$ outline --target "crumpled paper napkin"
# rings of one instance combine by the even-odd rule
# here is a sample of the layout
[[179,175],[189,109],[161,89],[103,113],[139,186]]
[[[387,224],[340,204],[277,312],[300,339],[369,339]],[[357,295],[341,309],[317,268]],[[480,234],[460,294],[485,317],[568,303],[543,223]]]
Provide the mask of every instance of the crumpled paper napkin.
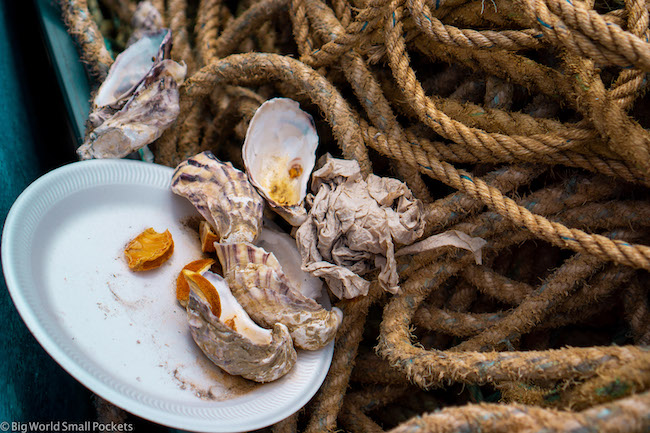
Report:
[[[296,240],[302,259],[302,269],[325,280],[334,294],[340,298],[350,298],[368,294],[370,282],[362,276],[379,268],[378,282],[383,289],[395,294],[399,290],[396,255],[411,254],[446,245],[451,245],[472,250],[480,262],[480,248],[486,243],[481,239],[471,237],[461,232],[453,231],[442,233],[413,245],[424,232],[423,204],[413,196],[408,187],[397,179],[381,177],[371,174],[363,180],[357,161],[337,159],[325,154],[323,166],[312,173],[312,190],[315,194],[307,219],[296,231]],[[411,246],[409,250],[396,251],[396,246]]]

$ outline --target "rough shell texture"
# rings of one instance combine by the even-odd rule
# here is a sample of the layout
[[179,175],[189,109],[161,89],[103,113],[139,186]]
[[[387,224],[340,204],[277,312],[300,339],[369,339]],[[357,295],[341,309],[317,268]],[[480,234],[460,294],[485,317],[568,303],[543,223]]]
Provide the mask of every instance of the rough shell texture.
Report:
[[183,82],[186,72],[186,67],[171,60],[164,60],[157,63],[140,83],[130,98],[122,108],[89,133],[87,138],[77,151],[78,155],[83,159],[100,158],[122,158],[133,152],[138,150],[157,139],[167,127],[173,123],[180,111],[178,86]]
[[99,88],[93,102],[95,108],[110,106],[116,108],[120,101],[124,102],[131,95],[152,69],[156,63],[168,58],[171,48],[171,32],[167,29],[163,29],[144,35],[119,54],[110,69],[108,75]]
[[318,143],[318,138],[312,117],[300,109],[298,102],[285,98],[275,98],[266,102],[259,107],[250,122],[242,150],[244,163],[251,182],[264,197],[272,208],[293,225],[299,225],[306,217],[306,212],[303,206],[310,174],[315,164],[315,154]]
[[235,297],[253,319],[264,326],[279,322],[284,324],[288,327],[296,347],[308,350],[316,350],[325,346],[334,338],[342,319],[342,313],[337,307],[329,311],[312,299],[306,297],[292,287],[275,256],[256,246],[244,244],[225,244],[215,243],[215,249],[224,269],[227,281]]
[[[313,276],[309,273],[302,270],[301,265],[301,256],[298,250],[295,239],[283,231],[271,221],[264,219],[264,227],[255,245],[273,254],[279,262],[284,273],[294,288],[305,296],[316,300],[328,294],[323,291],[323,283],[321,279]],[[212,251],[214,251],[214,245],[212,245]]]
[[183,162],[177,166],[172,178],[172,191],[177,194],[186,197],[212,226],[223,243],[240,242],[254,242],[262,227],[263,200],[249,182],[245,174],[228,163],[220,162],[210,151],[205,151]]
[[245,378],[259,382],[269,382],[277,379],[287,374],[296,362],[297,356],[290,336],[286,326],[276,322],[272,328],[270,344],[257,344],[242,335],[222,321],[211,312],[209,304],[196,292],[194,286],[190,284],[191,289],[187,308],[189,325],[191,334],[196,343],[208,358],[218,366],[230,374],[239,375]]

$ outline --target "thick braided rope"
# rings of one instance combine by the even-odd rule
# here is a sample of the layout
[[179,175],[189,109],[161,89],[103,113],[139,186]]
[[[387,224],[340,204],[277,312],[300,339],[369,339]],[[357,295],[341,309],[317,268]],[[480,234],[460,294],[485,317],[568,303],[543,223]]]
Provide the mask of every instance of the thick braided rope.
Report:
[[620,53],[606,48],[594,41],[578,30],[573,29],[563,22],[561,18],[549,11],[546,4],[541,0],[515,0],[521,7],[524,12],[530,19],[544,34],[547,39],[556,46],[565,48],[572,54],[592,59],[600,63],[621,66],[630,66],[630,60]]
[[222,0],[200,0],[195,28],[196,38],[196,47],[201,63],[202,67],[217,57],[216,50],[216,42],[219,29],[221,22],[221,10]]
[[605,203],[590,203],[580,207],[563,212],[557,216],[558,219],[567,222],[573,227],[595,230],[600,229],[606,229],[610,230],[619,227],[630,227],[634,229],[639,229],[650,226],[650,205],[647,201],[633,200],[626,201],[613,201]]
[[[625,110],[629,109],[639,95],[640,91],[645,85],[645,79],[646,73],[637,69],[626,69],[621,72],[609,90],[611,98]],[[650,15],[645,0],[627,0],[625,9],[628,13],[627,22],[629,32],[648,41],[650,37]]]
[[401,8],[397,7],[386,20],[386,44],[390,67],[403,94],[410,101],[412,106],[418,114],[420,120],[441,136],[463,145],[469,148],[486,150],[500,158],[506,158],[513,156],[520,158],[537,153],[548,153],[565,149],[570,147],[570,143],[565,140],[547,135],[529,137],[498,134],[470,128],[450,118],[436,107],[431,99],[427,97],[413,70],[409,67],[409,60],[402,33],[401,16]]
[[[579,176],[572,176],[560,185],[552,186],[537,191],[517,201],[517,204],[531,211],[541,215],[555,214],[569,208],[579,206],[586,201],[606,199],[616,194],[618,190],[607,178],[583,178]],[[449,229],[461,231],[471,236],[481,237],[487,240],[492,239],[484,250],[493,254],[505,247],[503,243],[522,242],[533,237],[530,232],[515,229],[511,221],[492,211],[488,211],[454,225]],[[408,277],[420,266],[424,266],[439,259],[443,254],[444,249],[438,249],[422,253],[410,259],[408,266],[400,272],[402,277]],[[630,237],[627,233],[620,232],[617,236]],[[530,294],[533,290],[527,290],[526,295]],[[506,232],[511,232],[506,236]]]
[[640,124],[628,116],[622,106],[611,100],[600,76],[590,60],[567,55],[565,59],[566,68],[576,77],[574,88],[579,98],[583,101],[578,108],[584,115],[590,119],[601,135],[605,139],[609,149],[641,170],[650,173],[650,133],[643,128]]
[[640,359],[622,367],[611,369],[604,369],[596,371],[596,376],[561,394],[560,404],[573,410],[580,410],[634,394],[650,390],[650,364],[647,359]]
[[[491,328],[508,316],[504,312],[484,313],[471,313],[452,311],[432,306],[420,309],[415,313],[413,320],[415,325],[420,328],[460,338],[472,337]],[[564,310],[553,315],[549,315],[544,322],[540,323],[533,331],[544,331],[587,322],[593,317],[614,308],[614,304],[604,301],[597,304],[586,304],[582,307],[568,312]],[[607,295],[613,291],[610,285]]]
[[296,413],[271,426],[272,433],[296,433],[297,429],[298,413]]
[[107,76],[109,69],[113,62],[113,59],[105,46],[103,37],[96,23],[92,18],[88,9],[87,0],[60,0],[64,21],[69,32],[76,40],[80,50],[81,61],[86,67],[87,73],[92,76],[101,81]]
[[290,0],[262,0],[254,4],[243,13],[226,26],[215,42],[214,48],[215,58],[221,58],[235,51],[240,43],[244,41],[252,32],[264,23],[272,19],[281,10],[288,6]]
[[541,351],[513,352],[446,352],[433,349],[429,350],[413,345],[409,327],[414,313],[430,292],[470,261],[471,257],[465,255],[462,259],[444,263],[434,263],[421,269],[403,284],[399,294],[392,297],[385,307],[377,349],[378,353],[389,361],[392,367],[402,371],[412,382],[425,389],[434,386],[440,386],[450,382],[471,383],[498,383],[504,381],[530,381],[585,378],[593,375],[595,369],[602,365],[623,365],[633,359],[650,356],[647,352],[636,346],[571,348]]
[[495,48],[510,50],[538,49],[543,46],[539,38],[544,34],[537,30],[509,31],[493,31],[489,30],[479,31],[471,29],[462,29],[444,24],[432,14],[430,9],[424,0],[408,0],[407,5],[412,18],[420,30],[436,42],[468,48],[490,49]]
[[190,44],[187,26],[187,0],[168,0],[168,13],[167,11],[169,25],[172,31],[173,38],[172,57],[179,61],[184,61],[187,66],[188,75],[192,73],[195,69],[195,59]]
[[519,339],[521,335],[528,333],[543,321],[559,307],[561,303],[575,291],[579,283],[593,274],[602,266],[603,262],[592,256],[576,255],[568,260],[558,269],[541,285],[509,314],[493,326],[474,337],[461,343],[453,348],[452,351],[500,349],[509,341]]
[[365,413],[376,410],[387,405],[403,396],[409,389],[405,386],[372,386],[367,389],[347,394],[344,403],[339,419],[341,425],[351,432],[370,433],[382,433],[384,430]]
[[647,294],[647,285],[642,283],[640,279],[631,283],[625,293],[624,300],[625,315],[630,327],[636,344],[647,346],[650,345],[650,307]]
[[355,365],[350,378],[351,382],[355,382],[367,384],[381,384],[404,385],[409,383],[406,377],[400,372],[391,368],[386,360],[378,356],[373,352],[366,352],[364,353],[359,353],[355,361]]
[[568,2],[564,0],[528,0],[534,3],[535,11],[545,15],[547,9],[561,18],[563,22],[597,42],[610,51],[618,53],[625,58],[628,62],[646,71],[650,71],[650,44],[632,33],[624,31],[619,26],[611,25],[597,12],[589,9],[581,2]]
[[[426,206],[424,212],[424,217],[426,222],[425,235],[430,234],[458,221],[478,211],[483,207],[483,203],[460,192],[456,192],[434,202]],[[487,183],[505,193],[507,193],[523,185],[527,184],[540,174],[540,170],[536,167],[532,166],[512,166],[496,170],[487,174],[484,178]]]
[[302,56],[304,56],[311,52],[313,46],[313,42],[311,39],[309,25],[306,13],[305,2],[302,0],[291,0],[290,7],[290,17],[293,25],[292,28],[293,33],[298,49],[298,53]]
[[391,430],[390,433],[410,433],[415,432],[426,433],[479,432],[487,433],[498,432],[537,432],[560,433],[579,432],[636,433],[646,432],[650,427],[650,418],[646,415],[650,410],[650,392],[606,404],[581,412],[560,411],[516,404],[505,405],[495,404],[471,404],[460,407],[448,408],[411,419]]
[[[346,78],[371,121],[379,128],[399,140],[404,139],[404,133],[398,122],[396,117],[379,84],[360,55],[353,51],[342,57],[343,72]],[[310,20],[314,25],[319,36],[324,39],[328,38],[333,39],[345,31],[335,16],[333,11],[320,1],[316,0],[305,0],[306,8]],[[430,202],[431,198],[428,190],[421,178],[419,173],[401,161],[397,161],[397,169],[399,174],[405,181],[415,196],[425,202]]]
[[639,268],[650,269],[650,247],[630,244],[595,234],[589,234],[577,229],[572,229],[558,223],[552,222],[542,216],[534,214],[527,209],[517,205],[515,201],[504,196],[498,189],[491,187],[481,179],[475,178],[469,173],[463,170],[458,170],[450,164],[439,160],[424,152],[417,146],[390,147],[384,137],[375,135],[373,140],[369,140],[368,144],[389,157],[406,161],[410,164],[416,166],[424,173],[471,196],[479,199],[498,214],[510,220],[515,224],[525,227],[536,235],[560,247],[571,249],[577,252],[595,255],[603,259]]
[[541,154],[532,155],[528,158],[511,158],[504,161],[487,152],[476,149],[470,149],[455,143],[444,143],[436,141],[431,141],[406,129],[407,142],[394,141],[389,137],[385,137],[381,131],[369,127],[363,131],[369,145],[376,140],[388,140],[390,146],[402,148],[403,153],[416,153],[419,159],[421,154],[426,153],[431,158],[457,163],[491,163],[508,162],[515,163],[528,162],[575,167],[616,178],[620,178],[630,182],[650,185],[650,179],[645,172],[623,161],[606,158],[595,155],[585,155],[571,150],[543,155]]
[[513,305],[519,305],[529,295],[534,291],[533,287],[525,283],[513,280],[502,275],[491,269],[484,266],[472,265],[464,269],[461,275],[481,292],[503,303]]
[[459,64],[476,71],[485,73],[509,80],[535,92],[540,92],[555,99],[562,98],[563,102],[573,106],[575,102],[572,88],[566,77],[559,72],[547,66],[538,64],[518,54],[500,49],[497,53],[482,50],[478,50],[458,47],[432,42],[421,36],[414,39],[414,45],[418,50],[432,59],[444,62]]
[[360,11],[355,18],[347,27],[345,33],[340,34],[337,38],[326,43],[319,48],[306,55],[301,56],[300,60],[305,63],[313,67],[319,67],[333,63],[342,55],[355,48],[360,42],[363,36],[369,34],[381,20],[382,9],[389,0],[371,0],[366,8]]
[[343,321],[337,333],[334,358],[327,377],[315,399],[312,416],[305,431],[307,433],[314,433],[326,431],[333,431],[336,425],[336,420],[341,407],[357,353],[358,347],[362,339],[368,311],[371,305],[379,297],[378,290],[374,290],[367,296],[344,302],[341,306],[344,313]]

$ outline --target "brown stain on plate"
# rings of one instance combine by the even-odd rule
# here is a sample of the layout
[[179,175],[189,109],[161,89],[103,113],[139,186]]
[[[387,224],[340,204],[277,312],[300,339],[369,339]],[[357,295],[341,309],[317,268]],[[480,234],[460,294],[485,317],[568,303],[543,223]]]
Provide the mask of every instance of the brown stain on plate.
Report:
[[215,365],[205,357],[200,357],[195,361],[203,371],[208,375],[210,379],[209,383],[198,383],[183,376],[181,369],[183,366],[179,366],[172,372],[173,376],[178,382],[180,389],[190,389],[198,397],[203,400],[216,401],[224,401],[244,395],[258,388],[263,385],[243,378],[239,376],[234,376],[227,373]]

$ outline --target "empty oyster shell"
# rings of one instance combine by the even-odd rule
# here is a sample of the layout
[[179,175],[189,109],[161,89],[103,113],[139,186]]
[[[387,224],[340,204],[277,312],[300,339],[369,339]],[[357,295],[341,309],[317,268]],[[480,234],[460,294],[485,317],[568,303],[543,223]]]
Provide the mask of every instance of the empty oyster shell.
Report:
[[286,98],[277,98],[267,101],[258,108],[249,125],[242,151],[244,164],[251,182],[274,210],[294,226],[300,225],[306,218],[306,212],[303,203],[306,194],[309,177],[315,163],[315,156],[318,140],[313,119],[309,114],[301,110],[297,102]]
[[190,330],[192,337],[207,357],[218,366],[230,374],[237,375],[259,382],[269,382],[277,379],[288,373],[295,363],[297,358],[287,326],[275,322],[271,330],[262,328],[254,323],[232,295],[225,281],[218,275],[208,271],[202,274],[185,270],[184,275],[190,287],[189,301],[187,307]]
[[261,248],[248,244],[231,244],[215,243],[215,248],[222,265],[227,280],[232,292],[243,307],[257,323],[266,326],[279,322],[287,326],[296,346],[301,349],[316,350],[326,346],[334,337],[342,319],[342,312],[336,307],[329,311],[312,299],[306,297],[292,287],[275,256]]
[[[171,31],[166,28],[147,34],[133,43],[129,47],[119,54],[110,69],[108,75],[99,88],[93,102],[93,111],[103,107],[120,108],[143,80],[157,62],[168,59],[171,51]],[[91,121],[96,122],[91,114]]]
[[90,133],[83,145],[78,148],[77,153],[82,159],[101,158],[122,158],[152,142],[158,138],[166,128],[174,122],[180,111],[178,87],[183,81],[186,71],[186,67],[171,60],[164,60],[156,65],[138,87],[124,107]]
[[240,242],[254,242],[262,228],[263,200],[251,185],[243,172],[234,168],[231,163],[224,163],[219,160],[209,151],[205,151],[179,164],[173,174],[171,186],[174,193],[186,197],[212,226],[223,243]]
[[81,159],[102,158],[121,158],[144,147],[158,138],[166,128],[174,122],[180,111],[178,87],[184,82],[187,66],[169,59],[171,50],[171,31],[167,29],[148,33],[121,53],[113,64],[106,79],[101,85],[93,102],[93,110],[88,119],[89,131],[84,142],[76,152]]
[[[313,276],[309,273],[302,270],[301,265],[302,261],[301,256],[298,250],[295,239],[283,231],[276,225],[272,221],[264,219],[264,227],[255,245],[273,254],[281,265],[282,270],[290,282],[292,287],[308,298],[317,300],[327,294],[323,292],[323,283],[321,279]],[[212,251],[214,251],[214,245]]]

